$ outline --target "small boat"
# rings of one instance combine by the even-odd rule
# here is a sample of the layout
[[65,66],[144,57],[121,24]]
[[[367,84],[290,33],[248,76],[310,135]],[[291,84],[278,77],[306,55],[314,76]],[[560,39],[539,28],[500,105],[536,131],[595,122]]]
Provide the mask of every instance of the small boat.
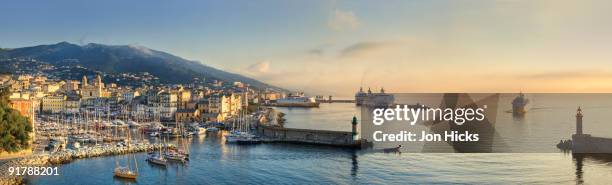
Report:
[[399,146],[391,148],[387,148],[383,149],[383,152],[386,153],[401,153],[401,150],[400,150],[402,146],[400,144]]
[[255,136],[251,137],[239,137],[236,142],[236,143],[241,144],[259,144],[263,142],[259,137]]
[[197,127],[195,131],[193,131],[194,136],[195,135],[201,135],[205,134],[206,131],[207,133],[207,129],[198,127],[198,129]]
[[187,161],[185,156],[179,153],[173,151],[169,151],[165,153],[164,156],[166,158],[169,160],[181,162],[185,162]]
[[262,143],[262,139],[259,137],[255,135],[250,133],[243,132],[241,133],[240,133],[236,139],[236,143],[241,144],[257,144]]
[[150,154],[147,158],[146,160],[151,163],[154,164],[163,166],[167,166],[167,159],[165,159],[162,155]]
[[215,127],[210,127],[206,128],[206,131],[209,132],[218,132],[219,130],[219,128]]
[[138,123],[130,120],[131,121],[128,121],[129,128],[130,127],[138,127],[142,125]]
[[[131,179],[135,180],[137,178],[138,174],[138,164],[136,158],[134,154],[131,154],[131,158],[130,155],[125,156],[127,157],[127,162],[126,166],[120,166],[118,161],[114,161],[116,162],[116,166],[114,172],[114,176],[127,179]],[[130,132],[127,132],[127,136],[124,142],[127,146],[128,151],[130,148]],[[131,161],[133,161],[134,165],[134,170],[132,170],[131,165]]]
[[194,133],[190,132],[185,132],[181,135],[185,138],[189,138],[193,137]]
[[114,171],[114,175],[117,177],[129,179],[136,179],[138,175],[138,173],[129,169],[125,167],[116,167]]
[[240,132],[238,131],[235,131],[231,132],[229,134],[225,135],[226,142],[229,143],[233,143],[237,142],[239,137],[240,137]]

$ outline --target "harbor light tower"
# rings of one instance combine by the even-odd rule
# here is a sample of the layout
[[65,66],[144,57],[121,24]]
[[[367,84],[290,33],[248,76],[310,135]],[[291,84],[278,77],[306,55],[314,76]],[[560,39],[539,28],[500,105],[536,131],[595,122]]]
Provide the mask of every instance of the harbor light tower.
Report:
[[582,111],[580,105],[577,110],[576,119],[576,135],[581,135],[583,134],[582,127],[582,120],[583,116]]
[[356,116],[354,116],[352,120],[352,136],[353,140],[356,140],[357,132],[357,124],[358,124]]

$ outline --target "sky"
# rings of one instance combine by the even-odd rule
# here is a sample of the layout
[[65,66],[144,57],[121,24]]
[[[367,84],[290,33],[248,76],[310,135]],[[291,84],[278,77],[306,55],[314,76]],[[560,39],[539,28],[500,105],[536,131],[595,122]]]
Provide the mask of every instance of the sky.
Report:
[[390,92],[612,92],[612,10],[612,1],[602,0],[569,1],[563,0],[405,0],[367,1],[361,0],[343,1],[309,0],[208,1],[200,0],[173,1],[161,0],[115,0],[93,1],[71,0],[37,1],[26,0],[14,1],[1,0],[0,13],[0,48],[14,48],[67,41],[78,44],[97,43],[117,45],[139,45],[166,52],[224,70],[245,75],[273,85],[306,92],[313,95],[317,94],[350,97],[360,86],[376,89],[383,87]]

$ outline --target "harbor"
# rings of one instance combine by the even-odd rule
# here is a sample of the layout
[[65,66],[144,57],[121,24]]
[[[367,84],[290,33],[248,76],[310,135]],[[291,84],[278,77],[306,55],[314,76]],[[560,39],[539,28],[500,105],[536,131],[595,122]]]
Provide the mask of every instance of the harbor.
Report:
[[[273,178],[280,182],[290,183],[298,180],[305,183],[323,183],[346,184],[360,182],[377,183],[377,178],[390,182],[400,183],[400,179],[411,179],[419,183],[440,182],[434,179],[447,176],[438,174],[439,170],[456,171],[467,168],[474,169],[469,172],[459,174],[463,179],[454,179],[456,183],[479,183],[484,179],[489,182],[504,183],[498,177],[502,175],[517,177],[516,183],[535,183],[540,182],[565,184],[580,181],[596,183],[609,172],[609,160],[600,157],[582,156],[559,152],[553,145],[566,135],[575,132],[575,106],[564,105],[558,101],[569,98],[562,96],[529,97],[535,100],[533,105],[523,117],[514,117],[510,112],[498,117],[497,124],[498,131],[505,135],[522,135],[525,143],[533,141],[533,145],[525,145],[527,151],[535,147],[547,149],[551,153],[502,154],[418,154],[402,155],[387,153],[372,153],[348,147],[290,142],[263,142],[259,144],[246,144],[228,143],[226,136],[231,132],[232,126],[216,131],[185,138],[177,137],[166,140],[171,146],[179,146],[183,140],[190,153],[189,163],[171,162],[166,167],[145,162],[150,154],[146,152],[132,153],[138,162],[139,178],[134,181],[117,178],[112,178],[116,160],[125,164],[126,155],[109,155],[86,158],[74,158],[69,162],[58,166],[62,177],[48,176],[30,176],[25,180],[30,184],[46,184],[50,182],[68,184],[79,184],[84,182],[79,177],[97,174],[86,182],[93,184],[124,184],[128,183],[141,184],[175,183],[184,184],[210,184],[227,182],[242,183],[264,183]],[[282,107],[274,107],[273,110],[283,113],[285,121],[281,130],[315,130],[338,131],[332,133],[351,133],[351,118],[355,116],[359,117],[359,108],[352,104],[339,103],[323,104],[317,109]],[[591,119],[604,116],[610,109],[591,109],[602,100],[583,97],[571,97],[581,100],[583,108]],[[603,126],[600,121],[585,126],[585,133],[591,133],[595,135],[606,135],[606,131],[592,129]],[[546,132],[530,135],[522,131],[526,126],[538,131],[546,128]],[[143,139],[152,144],[164,141],[161,137],[147,136]],[[500,101],[511,102],[516,95],[503,96]],[[541,105],[555,105],[564,107],[560,109],[546,108]],[[511,104],[507,103],[501,112],[512,110]],[[393,170],[394,174],[383,173],[379,170]],[[558,118],[549,118],[548,114],[559,114]],[[417,179],[408,174],[424,174]],[[418,165],[419,169],[405,168],[412,165]],[[488,171],[500,171],[495,174],[487,174]],[[511,164],[512,170],[507,169]]]

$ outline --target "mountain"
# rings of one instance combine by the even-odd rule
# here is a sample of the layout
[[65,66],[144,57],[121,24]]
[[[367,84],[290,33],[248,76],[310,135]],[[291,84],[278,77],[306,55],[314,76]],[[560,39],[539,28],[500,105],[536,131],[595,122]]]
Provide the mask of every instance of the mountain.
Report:
[[214,79],[228,82],[239,81],[247,83],[256,88],[270,88],[281,89],[253,79],[240,75],[219,70],[196,61],[187,60],[171,54],[160,51],[153,50],[142,46],[122,45],[107,45],[91,43],[83,46],[65,42],[61,42],[56,44],[27,47],[11,49],[4,49],[0,50],[0,59],[17,58],[32,58],[37,60],[46,62],[57,67],[65,64],[65,60],[76,61],[81,65],[85,67],[109,73],[142,72],[147,72],[160,78],[163,83],[183,83],[188,82],[196,78]]

